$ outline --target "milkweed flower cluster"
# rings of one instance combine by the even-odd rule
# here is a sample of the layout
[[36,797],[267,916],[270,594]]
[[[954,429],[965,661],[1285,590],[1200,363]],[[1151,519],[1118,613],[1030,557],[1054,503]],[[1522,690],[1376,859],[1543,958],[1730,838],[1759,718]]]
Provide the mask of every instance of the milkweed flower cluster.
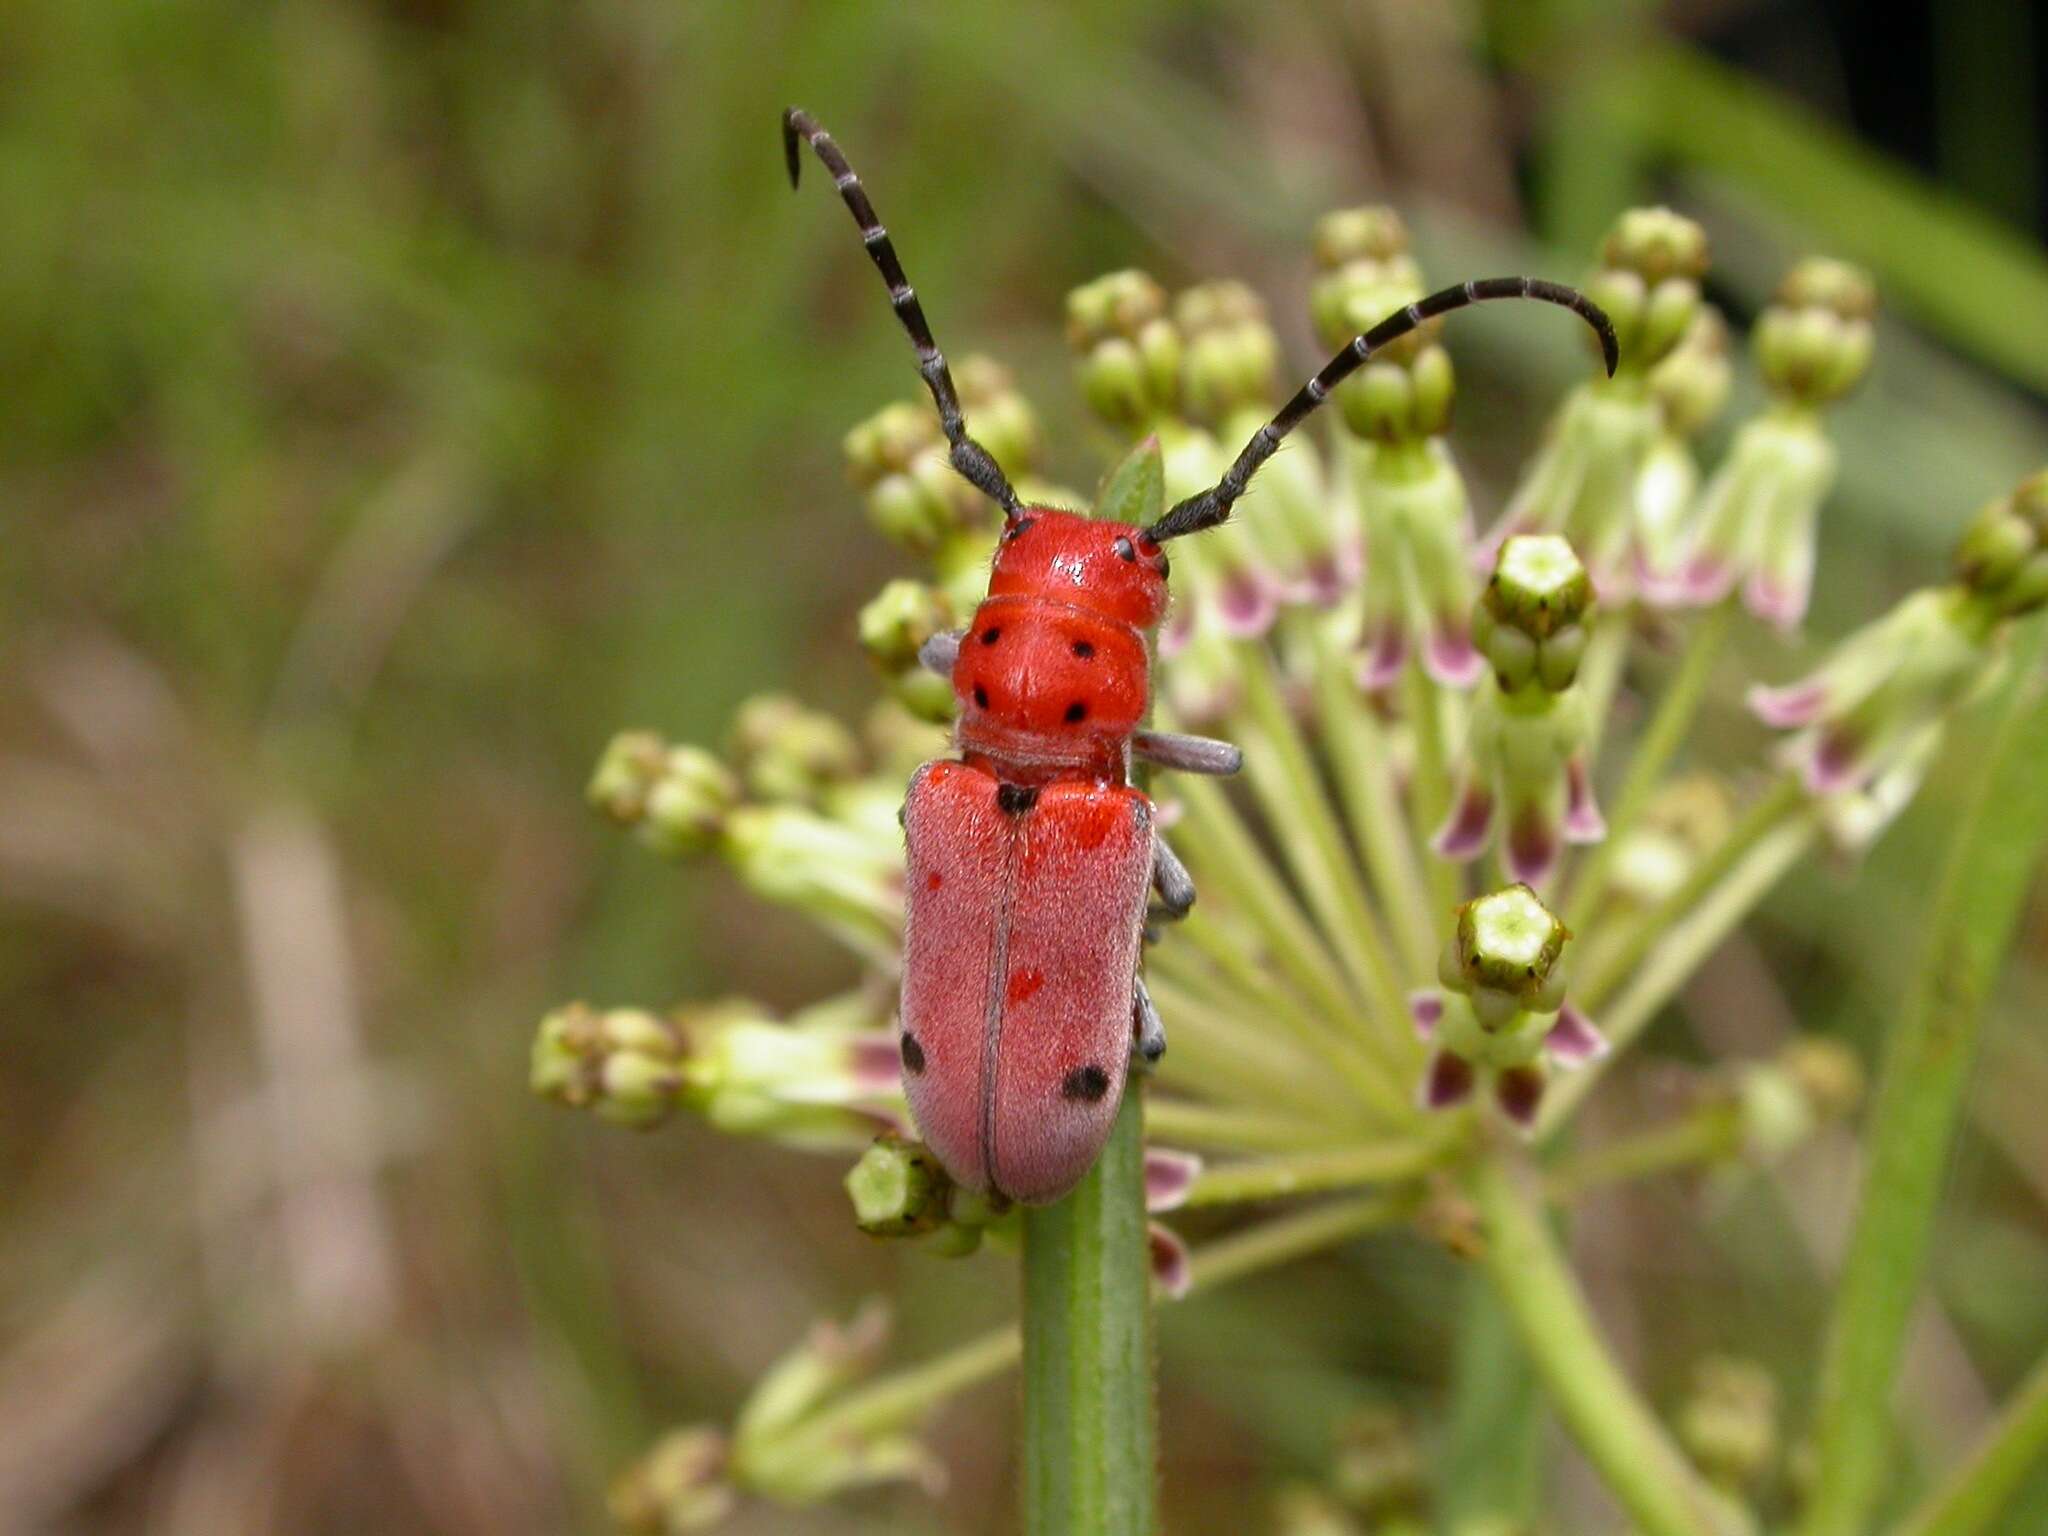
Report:
[[[1775,761],[1759,738],[1747,770],[1729,773],[1724,753],[1680,760],[1732,594],[1782,626],[1804,611],[1815,515],[1834,475],[1821,416],[1868,368],[1873,300],[1867,278],[1831,261],[1795,266],[1751,338],[1772,404],[1710,469],[1695,444],[1729,394],[1733,348],[1699,288],[1708,263],[1704,232],[1665,209],[1633,210],[1603,243],[1587,290],[1612,315],[1622,346],[1615,378],[1577,386],[1552,419],[1515,491],[1499,510],[1478,508],[1449,448],[1455,373],[1433,324],[1362,367],[1336,391],[1333,423],[1320,448],[1305,431],[1260,475],[1225,528],[1175,545],[1155,714],[1243,748],[1242,782],[1183,776],[1156,784],[1160,826],[1193,875],[1200,902],[1183,923],[1159,924],[1143,972],[1171,1045],[1143,1090],[1160,1295],[1170,1298],[1383,1226],[1463,1248],[1460,1184],[1525,1137],[1555,1199],[1640,1167],[1624,1132],[1614,1145],[1557,1150],[1556,1129],[1626,1054],[1691,967],[1801,853],[1825,835],[1866,844],[1911,799],[1947,721],[1994,674],[2011,623],[2048,601],[2048,473],[1985,509],[1964,537],[1954,575],[1847,640],[1806,680],[1750,694],[1764,722],[1790,733]],[[1013,1244],[1016,1215],[956,1187],[917,1139],[895,1065],[905,852],[897,816],[913,768],[948,751],[949,686],[922,664],[980,598],[1000,519],[950,469],[932,411],[888,405],[845,439],[847,469],[873,526],[905,553],[907,567],[859,612],[858,637],[883,696],[857,728],[778,695],[751,702],[721,750],[621,734],[594,771],[593,807],[664,858],[720,860],[752,896],[801,914],[848,947],[863,978],[844,993],[779,1016],[753,1003],[570,1006],[549,1015],[532,1052],[535,1090],[625,1126],[689,1117],[833,1158],[860,1229],[968,1265]],[[919,1416],[950,1393],[1018,1359],[1014,1332],[866,1380],[879,1367],[881,1325],[822,1331],[771,1371],[732,1428],[679,1430],[626,1475],[617,1505],[635,1531],[705,1530],[749,1498],[804,1504],[884,1479],[933,1486],[938,1467],[914,1436]],[[1178,295],[1139,271],[1113,273],[1076,291],[1065,321],[1080,395],[1129,448],[1117,486],[1144,486],[1153,506],[1206,487],[1291,378],[1261,302],[1243,285],[1209,282]],[[1713,1079],[1680,1146],[1697,1167],[1764,1167],[1849,1110],[1855,1082],[1818,1042],[1792,1042],[1780,1056]],[[1324,342],[1342,342],[1425,291],[1400,218],[1385,208],[1330,214],[1315,229],[1311,319]],[[1038,478],[1045,449],[1035,412],[995,364],[970,358],[959,369],[968,424],[1030,501],[1078,507],[1086,500]],[[1705,1378],[1685,1433],[1715,1478],[1738,1488],[1757,1464],[1758,1400],[1733,1374]],[[1292,1530],[1321,1508],[1381,1511],[1371,1529],[1422,1528],[1426,1501],[1398,1457],[1371,1497],[1311,1488],[1295,1499]],[[1636,741],[1608,725],[1608,703],[1674,670],[1638,637],[1676,636],[1678,671]],[[1222,1236],[1189,1242],[1189,1213],[1237,1208]]]

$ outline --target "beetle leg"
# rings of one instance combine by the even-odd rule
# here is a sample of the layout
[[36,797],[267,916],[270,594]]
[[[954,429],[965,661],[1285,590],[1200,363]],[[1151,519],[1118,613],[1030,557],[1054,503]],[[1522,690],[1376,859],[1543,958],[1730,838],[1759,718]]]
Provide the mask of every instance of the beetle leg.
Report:
[[1186,916],[1196,900],[1196,888],[1186,867],[1164,838],[1154,834],[1152,862],[1152,882],[1160,900],[1155,914],[1169,921],[1177,921]]
[[921,646],[918,655],[919,662],[925,669],[943,676],[951,676],[964,636],[963,629],[935,632]]
[[1241,750],[1230,742],[1184,734],[1141,730],[1133,733],[1130,750],[1136,759],[1164,768],[1212,776],[1231,776],[1241,771],[1243,759]]
[[1136,1052],[1135,1069],[1145,1072],[1155,1065],[1165,1053],[1167,1041],[1163,1024],[1141,976],[1134,979],[1133,1030]]

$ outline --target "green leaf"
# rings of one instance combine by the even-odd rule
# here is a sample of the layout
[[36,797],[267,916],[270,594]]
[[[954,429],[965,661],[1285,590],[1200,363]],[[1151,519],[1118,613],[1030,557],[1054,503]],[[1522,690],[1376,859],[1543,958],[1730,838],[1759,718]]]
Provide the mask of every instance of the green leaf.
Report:
[[2048,710],[2036,677],[2048,638],[2048,626],[2037,620],[2009,684],[1994,737],[1983,755],[1935,897],[1919,968],[1891,1036],[1871,1118],[1869,1168],[1837,1292],[1838,1302],[1827,1344],[1818,1411],[1816,1480],[1801,1530],[1805,1536],[1861,1536],[1890,1469],[1893,1395],[1907,1328],[1919,1290],[1964,1093],[1976,1057],[1986,998],[1999,973],[2048,836]]
[[1164,466],[1158,437],[1154,434],[1139,442],[1105,479],[1098,493],[1093,511],[1095,518],[1142,526],[1157,519],[1164,510]]

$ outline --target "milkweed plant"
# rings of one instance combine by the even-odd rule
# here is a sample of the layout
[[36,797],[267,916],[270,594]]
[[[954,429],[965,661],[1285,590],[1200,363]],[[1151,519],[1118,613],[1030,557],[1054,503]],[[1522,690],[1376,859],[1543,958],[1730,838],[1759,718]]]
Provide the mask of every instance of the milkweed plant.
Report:
[[[2026,860],[1989,882],[1965,866],[2048,825],[2034,687],[2048,587],[2048,471],[1964,523],[1952,567],[1837,644],[1810,674],[1749,679],[1747,704],[1777,744],[1735,772],[1710,773],[1685,752],[1737,625],[1801,626],[1836,464],[1828,414],[1872,366],[1873,283],[1845,263],[1812,257],[1790,269],[1747,338],[1765,402],[1711,466],[1695,446],[1726,405],[1739,348],[1703,291],[1705,234],[1677,212],[1644,207],[1615,222],[1584,285],[1619,335],[1620,367],[1567,393],[1502,508],[1478,508],[1453,448],[1454,366],[1434,323],[1392,346],[1338,388],[1326,440],[1297,436],[1249,490],[1229,525],[1176,547],[1175,604],[1159,637],[1155,720],[1240,745],[1240,780],[1162,779],[1151,787],[1201,895],[1186,921],[1150,932],[1142,966],[1171,1048],[1133,1088],[1103,1161],[1052,1214],[953,1188],[905,1109],[894,1020],[903,923],[903,789],[915,765],[947,753],[952,689],[918,660],[925,641],[964,622],[982,596],[1000,519],[952,470],[930,405],[892,403],[845,435],[847,469],[873,524],[907,563],[858,616],[882,698],[856,726],[772,693],[742,707],[724,753],[629,730],[605,749],[588,789],[594,807],[664,859],[721,859],[756,897],[811,917],[861,962],[858,984],[781,1016],[743,1000],[560,1009],[542,1022],[531,1060],[536,1092],[628,1128],[695,1114],[723,1132],[813,1149],[862,1231],[955,1264],[1024,1252],[1022,1321],[923,1361],[890,1361],[883,1309],[819,1325],[764,1376],[730,1425],[678,1428],[618,1480],[613,1513],[632,1532],[707,1531],[748,1502],[805,1506],[884,1481],[942,1485],[918,1427],[954,1393],[1024,1363],[1026,1529],[1141,1533],[1155,1528],[1151,1310],[1380,1230],[1450,1246],[1481,1274],[1553,1407],[1636,1530],[1658,1536],[1863,1532],[1886,1490],[1886,1407],[1981,1001],[2025,889]],[[1794,866],[1825,852],[1852,864],[1913,800],[1952,720],[1983,694],[2004,699],[1979,801],[1936,899],[1926,985],[1904,1003],[1869,1116],[1870,1174],[1818,1369],[1818,1414],[1794,1477],[1769,1375],[1744,1360],[1706,1359],[1686,1401],[1653,1405],[1620,1368],[1559,1245],[1558,1226],[1585,1192],[1686,1167],[1769,1165],[1860,1104],[1863,1073],[1845,1046],[1813,1035],[1707,1075],[1666,1118],[1590,1143],[1571,1138],[1575,1113],[1699,967]],[[1129,270],[1073,291],[1064,317],[1081,395],[1126,449],[1095,505],[1138,523],[1217,480],[1234,445],[1270,416],[1288,372],[1258,296],[1234,281],[1169,293]],[[1270,1528],[1290,1533],[1510,1532],[1523,1526],[1433,1514],[1417,1447],[1434,1429],[1377,1409],[1345,1423],[1323,1482],[1280,1489]],[[1313,327],[1335,347],[1425,292],[1400,216],[1378,206],[1331,213],[1314,230]],[[1987,1529],[2048,1433],[2048,1383],[2037,1382],[1900,1528],[1925,1536]],[[1038,418],[998,364],[969,358],[958,373],[968,423],[1028,502],[1081,508],[1090,500],[1045,479]],[[1178,1212],[1233,1210],[1197,1243],[1176,1232]]]

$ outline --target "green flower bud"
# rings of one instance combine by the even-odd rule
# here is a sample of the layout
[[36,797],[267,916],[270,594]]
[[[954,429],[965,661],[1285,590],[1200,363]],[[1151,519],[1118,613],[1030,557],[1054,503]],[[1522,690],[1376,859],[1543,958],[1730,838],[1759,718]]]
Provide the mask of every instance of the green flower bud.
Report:
[[[739,781],[724,764],[703,749],[668,748],[647,780],[634,822],[642,842],[667,858],[684,858],[712,851],[739,799]],[[626,752],[645,752],[645,743],[635,743]],[[624,803],[612,798],[605,811],[613,811]],[[597,776],[604,776],[604,762],[599,763]],[[592,780],[592,797],[596,797],[596,780]]]
[[1404,1416],[1391,1406],[1373,1405],[1350,1412],[1337,1426],[1331,1484],[1338,1497],[1349,1507],[1378,1521],[1414,1512],[1423,1500],[1424,1476],[1419,1448]]
[[1587,284],[1587,295],[1606,310],[1614,323],[1625,369],[1640,371],[1651,368],[1676,348],[1692,327],[1700,305],[1699,281],[1708,266],[1707,238],[1698,224],[1666,208],[1637,208],[1622,214],[1602,245],[1601,268]]
[[871,1145],[843,1180],[861,1230],[876,1238],[914,1236],[938,1230],[946,1221],[951,1182],[933,1155],[922,1144],[886,1135]]
[[1012,481],[1028,475],[1040,462],[1043,438],[1036,411],[1016,388],[1010,371],[986,355],[968,354],[952,369],[969,433],[989,451]]
[[727,819],[723,849],[734,870],[751,889],[768,900],[806,912],[861,952],[892,960],[897,948],[902,918],[900,845],[878,839],[868,830],[793,804],[737,807]]
[[1189,417],[1206,424],[1217,425],[1239,410],[1268,403],[1273,396],[1279,357],[1279,344],[1267,320],[1263,302],[1248,286],[1232,280],[1201,285],[1184,291],[1175,301],[1174,316],[1186,344],[1180,392]]
[[784,694],[762,694],[746,700],[735,715],[731,743],[748,790],[759,800],[813,802],[827,785],[853,777],[859,768],[859,748],[850,731],[832,716],[807,708]]
[[842,441],[850,478],[861,491],[870,520],[889,540],[914,551],[929,552],[960,527],[989,520],[985,499],[951,470],[936,415],[930,406],[897,401],[850,430]]
[[1766,1370],[1752,1362],[1722,1357],[1702,1359],[1695,1372],[1692,1392],[1678,1415],[1679,1438],[1708,1477],[1733,1492],[1755,1484],[1776,1461],[1780,1452],[1776,1385]]
[[[1420,270],[1408,254],[1408,233],[1397,212],[1380,206],[1335,211],[1319,220],[1314,235],[1315,258],[1322,272],[1310,290],[1311,313],[1320,339],[1334,349],[1423,295]],[[1436,328],[1433,324],[1387,348],[1378,356],[1388,362],[1407,363],[1427,345]]]
[[1855,386],[1867,370],[1874,344],[1875,287],[1868,275],[1853,266],[1826,258],[1810,258],[1797,264],[1786,276],[1772,302],[1759,319],[1751,340],[1766,382],[1778,394],[1812,406],[1839,398]]
[[586,799],[591,806],[620,826],[633,827],[645,817],[647,795],[667,767],[668,747],[658,734],[647,731],[630,731],[616,734],[603,752],[586,788]]
[[1458,972],[1467,991],[1497,990],[1524,1004],[1543,990],[1561,957],[1568,934],[1565,928],[1527,885],[1516,884],[1474,899],[1460,908],[1457,923]]
[[1290,1483],[1282,1486],[1273,1494],[1272,1529],[1276,1536],[1366,1536],[1361,1528],[1327,1492],[1306,1483]]
[[731,1449],[726,1437],[708,1426],[692,1426],[670,1432],[613,1483],[608,1502],[611,1517],[629,1536],[679,1536],[712,1529],[734,1514],[739,1494],[728,1479]]
[[919,668],[919,651],[927,640],[951,626],[954,611],[942,592],[922,582],[899,578],[888,583],[859,613],[857,629],[861,645],[883,676],[894,678]]
[[599,1011],[577,1002],[544,1017],[531,1052],[530,1085],[535,1094],[572,1107],[589,1109],[608,1121],[636,1129],[651,1128],[666,1119],[678,1102],[684,1086],[682,1064],[688,1048],[684,1032],[672,1022],[642,1010],[627,1009]]
[[1730,357],[1729,332],[1725,318],[1711,305],[1701,304],[1681,342],[1648,372],[1649,389],[1662,411],[1667,430],[1685,437],[1697,436],[1724,408],[1731,388],[1733,371]]
[[1957,575],[1968,589],[1988,601],[1997,612],[2010,616],[2031,612],[2048,602],[2048,468],[2021,482],[2013,491],[1983,507],[1958,544],[1954,564]]
[[1082,392],[1095,412],[1116,426],[1134,429],[1176,409],[1183,355],[1180,332],[1167,316],[1167,293],[1146,273],[1128,270],[1109,274],[1072,291],[1067,297],[1067,338],[1077,357]]

